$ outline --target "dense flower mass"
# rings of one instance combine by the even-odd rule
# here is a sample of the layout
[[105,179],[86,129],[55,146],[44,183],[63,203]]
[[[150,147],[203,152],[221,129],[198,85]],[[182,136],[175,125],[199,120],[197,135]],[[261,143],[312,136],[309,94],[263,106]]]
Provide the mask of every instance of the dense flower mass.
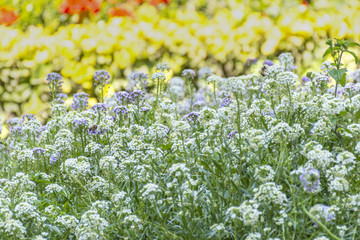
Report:
[[[307,74],[305,79],[295,75],[294,59],[289,53],[279,55],[279,61],[264,63],[266,70],[245,75],[224,78],[216,75],[207,67],[198,72],[187,69],[181,77],[174,77],[167,81],[166,73],[172,72],[168,64],[159,64],[151,76],[138,72],[132,73],[129,78],[130,83],[127,91],[120,91],[89,107],[87,93],[76,93],[69,105],[65,98],[57,87],[62,82],[59,74],[48,75],[49,86],[57,91],[57,98],[52,102],[51,117],[44,126],[40,123],[36,115],[26,114],[21,118],[13,118],[7,121],[8,137],[0,140],[0,236],[7,239],[175,239],[359,239],[360,205],[358,162],[360,158],[360,89],[354,86],[358,81],[358,70],[349,74],[346,83],[335,97],[333,84],[326,68]],[[110,79],[104,71],[95,74],[95,80],[102,85]],[[151,90],[144,82],[151,78],[155,87]],[[198,82],[188,81],[197,76]]]

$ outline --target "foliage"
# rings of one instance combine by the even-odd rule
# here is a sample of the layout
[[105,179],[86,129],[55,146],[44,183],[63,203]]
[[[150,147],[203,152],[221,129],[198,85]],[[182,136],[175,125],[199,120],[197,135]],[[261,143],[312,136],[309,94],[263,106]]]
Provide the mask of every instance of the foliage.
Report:
[[352,55],[354,59],[356,64],[358,64],[358,58],[355,52],[351,51],[348,47],[360,47],[360,44],[359,44],[355,42],[344,40],[337,39],[333,40],[328,40],[326,43],[329,47],[325,52],[323,56],[324,57],[330,54],[335,62],[331,64],[335,67],[335,68],[328,71],[329,75],[333,77],[334,78],[336,82],[335,93],[334,93],[336,98],[337,90],[337,85],[340,84],[344,87],[346,82],[346,76],[347,68],[341,68],[343,65],[341,61],[342,59],[343,53],[348,53]]

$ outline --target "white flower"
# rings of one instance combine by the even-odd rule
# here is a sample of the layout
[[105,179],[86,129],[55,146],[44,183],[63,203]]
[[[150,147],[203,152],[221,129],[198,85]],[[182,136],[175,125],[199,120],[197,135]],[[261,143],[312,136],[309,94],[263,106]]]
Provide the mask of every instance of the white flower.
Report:
[[290,52],[284,52],[286,53],[281,53],[278,58],[279,59],[279,63],[283,66],[284,66],[287,71],[288,71],[292,70],[296,68],[294,64],[294,59]]
[[254,201],[252,200],[250,201],[246,201],[242,203],[239,207],[239,211],[241,214],[241,219],[244,223],[244,225],[255,225],[259,222],[259,218],[262,213],[262,212],[258,210],[259,205]]
[[335,177],[331,182],[330,180],[329,187],[329,191],[332,192],[336,191],[341,192],[347,192],[349,189],[349,183],[345,178],[339,177]]
[[254,174],[255,178],[261,182],[269,182],[274,180],[275,172],[272,168],[272,167],[268,165],[264,165],[262,166],[258,166],[255,168],[255,172]]
[[62,216],[58,216],[55,221],[55,223],[59,223],[60,224],[64,227],[68,229],[75,229],[77,225],[79,222],[79,220],[75,217],[71,215],[64,215]]
[[320,204],[317,204],[312,207],[311,206],[310,212],[317,220],[321,221],[328,222],[335,219],[335,210],[338,208],[331,206],[331,207],[324,205]]
[[58,194],[63,191],[64,191],[64,188],[61,186],[57,184],[50,184],[46,186],[45,191],[50,194]]
[[346,151],[342,151],[344,152],[339,153],[336,158],[336,162],[337,164],[346,166],[348,170],[349,171],[353,170],[356,166],[356,159],[354,155],[350,152]]
[[317,237],[313,239],[315,240],[328,240],[330,239],[324,236],[320,236],[322,237]]
[[33,219],[36,221],[38,221],[40,216],[37,212],[36,207],[30,204],[25,202],[22,202],[17,205],[16,206],[14,210],[16,216],[21,219],[24,220],[29,220]]
[[[92,173],[91,166],[86,157],[80,157],[78,158],[73,158],[65,160],[66,161],[62,164],[66,166],[62,166],[61,169],[62,172],[64,168],[65,168],[67,172],[73,175],[73,177],[80,179],[84,179]],[[67,175],[66,171],[65,173],[64,171],[63,174]],[[70,177],[69,177],[70,179],[72,178]]]
[[105,156],[100,159],[99,164],[100,169],[104,171],[115,171],[117,169],[118,165],[116,158],[112,156]]
[[220,84],[222,82],[222,78],[219,76],[215,75],[211,75],[207,77],[206,80],[208,83],[215,84],[213,83],[217,84]]
[[[91,210],[86,212],[81,216],[81,219],[79,223],[76,228],[75,233],[78,239],[84,239],[82,240],[89,239],[87,240],[94,239],[104,238],[106,230],[107,229],[109,225],[108,221],[107,221],[99,215],[97,211]],[[74,222],[76,221],[72,222],[71,221],[71,226]],[[75,219],[70,219],[73,220]],[[92,238],[95,237],[97,238]]]
[[26,229],[21,221],[13,219],[10,219],[4,222],[0,222],[0,228],[4,229],[3,230],[3,237],[10,239],[25,239]]
[[141,223],[141,219],[140,219],[135,215],[129,215],[124,218],[124,223],[130,225],[130,228],[133,229],[135,228],[142,229],[143,227]]
[[161,191],[158,185],[152,183],[148,183],[143,187],[141,191],[142,193],[142,197],[150,200],[154,200],[155,198],[155,194]]
[[282,192],[281,191],[282,187],[272,182],[268,182],[263,184],[262,184],[256,192],[254,189],[255,194],[254,198],[257,202],[258,201],[268,204],[271,203],[279,205],[285,205],[287,201],[287,199],[286,195]]
[[30,204],[34,204],[38,199],[35,193],[31,192],[26,192],[24,193],[20,196],[20,200],[21,202],[25,202]]
[[261,240],[261,234],[256,232],[257,233],[251,233],[246,236],[245,240]]

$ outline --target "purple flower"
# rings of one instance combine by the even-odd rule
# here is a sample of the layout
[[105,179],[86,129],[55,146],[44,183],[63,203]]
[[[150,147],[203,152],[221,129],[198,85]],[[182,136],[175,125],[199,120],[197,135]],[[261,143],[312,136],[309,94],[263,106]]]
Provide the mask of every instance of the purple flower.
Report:
[[33,120],[35,120],[35,115],[33,114],[26,114],[22,115],[22,119],[23,123],[27,118],[28,121]]
[[32,149],[34,155],[35,154],[44,154],[45,152],[45,150],[43,148],[37,147]]
[[135,90],[131,92],[130,91],[128,98],[128,99],[130,103],[134,103],[139,102],[144,99],[145,93],[144,91],[140,90]]
[[186,117],[187,121],[190,123],[196,123],[198,120],[200,116],[200,113],[196,112],[193,112],[189,113]]
[[305,85],[306,82],[310,82],[311,80],[311,79],[305,76],[302,78],[302,85]]
[[318,170],[310,167],[310,168],[303,169],[303,171],[299,178],[302,183],[303,184],[305,189],[309,192],[313,192],[317,190],[320,184],[320,174]]
[[335,217],[335,213],[332,211],[330,211],[330,207],[326,205],[323,205],[323,210],[325,213],[325,221],[328,222],[334,219]]
[[265,65],[269,66],[273,66],[273,61],[270,60],[266,60],[262,63]]
[[93,78],[94,78],[95,82],[94,85],[99,85],[104,87],[105,85],[110,83],[110,76],[108,72],[104,70],[98,70],[100,71],[96,71]]
[[60,153],[58,152],[57,152],[53,154],[52,155],[50,158],[50,162],[49,160],[50,164],[53,164],[58,161],[60,157]]
[[228,106],[231,102],[231,99],[229,97],[225,97],[220,103],[220,107],[224,107]]
[[65,99],[69,96],[68,95],[64,93],[60,93],[58,94],[57,94],[56,98]]
[[127,102],[128,101],[129,93],[125,91],[120,91],[116,93],[115,94],[115,98],[118,104],[121,105]]
[[128,110],[127,107],[123,106],[116,106],[113,110],[113,112],[117,115],[123,115],[124,117],[126,116],[127,118],[128,114]]
[[355,83],[357,84],[351,83],[347,83],[344,88],[343,87],[345,93],[349,95],[354,95],[359,93],[360,89],[360,83]]
[[94,125],[90,127],[87,131],[89,135],[100,135],[104,134],[105,130],[104,129],[100,130],[99,130],[97,125]]
[[328,84],[326,83],[330,82],[330,77],[324,74],[315,74],[314,79],[313,77],[313,81],[321,85],[322,84]]
[[13,118],[12,118],[6,121],[6,123],[8,126],[10,130],[10,133],[13,134],[20,134],[22,131],[22,121],[23,123],[22,119],[21,119],[17,117]]
[[326,205],[320,204],[316,204],[310,209],[310,213],[318,219],[316,220],[328,222],[334,219],[335,219],[335,214],[334,209]]
[[13,126],[18,125],[22,123],[22,120],[20,118],[16,117],[14,118],[12,118],[6,121],[6,124],[10,126]]
[[[120,120],[123,119],[128,118],[128,111],[127,107],[123,106],[116,106],[113,110],[114,113],[118,116]],[[114,120],[118,119],[116,118],[118,117],[114,116]]]
[[48,74],[46,79],[50,89],[50,93],[53,101],[54,100],[56,99],[57,94],[61,92],[61,88],[63,83],[63,78],[60,74],[56,73],[53,72],[53,73]]
[[73,120],[73,126],[74,130],[77,130],[83,127],[87,126],[88,123],[86,119],[82,118],[81,119],[77,119]]
[[61,87],[61,86],[63,82],[63,78],[60,74],[56,73],[52,72],[54,73],[50,73],[47,75],[47,79],[46,79],[49,85],[53,84],[59,87]]
[[[197,92],[194,100],[194,106],[205,106],[206,104],[206,102],[204,97],[202,93],[201,92]],[[189,100],[189,105],[190,103],[190,98]]]
[[47,126],[46,125],[42,125],[44,126],[39,127],[36,131],[38,135],[42,133],[43,131],[47,130]]
[[74,98],[72,104],[71,103],[71,108],[74,110],[83,110],[87,108],[88,106],[89,94],[82,92],[74,94]]
[[21,134],[23,130],[23,127],[21,125],[18,125],[10,127],[10,134]]
[[183,69],[182,76],[182,77],[187,78],[185,79],[191,80],[195,78],[196,74],[194,70],[190,69],[185,69],[184,71]]
[[91,109],[95,112],[99,112],[101,111],[105,112],[107,109],[106,104],[102,103],[97,103],[93,105]]
[[128,76],[128,90],[131,90],[140,82],[141,87],[144,89],[145,89],[148,83],[148,76],[147,74],[136,71],[132,73]]
[[228,136],[229,139],[232,139],[239,133],[235,130],[234,130],[230,132]]
[[245,64],[245,66],[250,67],[250,66],[255,64],[259,61],[258,60],[257,58],[251,58],[247,59],[247,60]]
[[147,112],[151,110],[151,108],[149,107],[141,107],[140,110],[140,112]]
[[63,93],[59,93],[55,96],[57,97],[53,100],[57,103],[62,104],[66,103],[65,102],[65,99],[68,97],[67,94]]

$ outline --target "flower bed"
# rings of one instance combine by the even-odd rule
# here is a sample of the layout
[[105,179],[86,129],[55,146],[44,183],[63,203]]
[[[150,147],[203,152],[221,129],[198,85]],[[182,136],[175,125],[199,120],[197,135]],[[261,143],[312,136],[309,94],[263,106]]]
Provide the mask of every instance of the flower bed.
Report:
[[[196,72],[188,69],[183,71],[182,77],[174,77],[166,84],[166,73],[170,71],[168,64],[158,64],[150,77],[138,72],[131,75],[129,91],[121,91],[104,99],[104,88],[111,79],[106,71],[97,71],[94,78],[97,85],[99,102],[88,109],[88,94],[78,92],[70,106],[64,104],[64,96],[61,92],[62,78],[59,74],[49,74],[47,79],[50,87],[52,100],[51,119],[43,126],[31,113],[7,122],[10,133],[0,144],[0,235],[7,239],[156,239],[315,239],[359,239],[359,181],[358,162],[360,155],[360,101],[359,70],[347,75],[347,84],[335,94],[330,76],[336,67],[324,62],[321,71],[308,73],[307,77],[300,80],[294,72],[294,59],[289,53],[280,54],[278,64],[267,61],[261,74],[253,73],[236,77],[222,78],[213,74],[207,67]],[[156,87],[152,95],[146,86],[151,80]],[[196,74],[199,79],[196,88],[193,82]]]
[[[360,36],[359,26],[355,22],[360,22],[358,14],[360,5],[356,3],[350,6],[343,4],[337,7],[297,4],[290,8],[286,7],[272,11],[273,7],[247,7],[240,3],[229,4],[222,8],[217,6],[213,11],[202,12],[183,7],[175,11],[170,5],[162,11],[148,4],[141,5],[132,12],[133,17],[112,18],[106,21],[64,25],[54,32],[50,25],[31,26],[25,31],[16,28],[0,27],[0,34],[7,37],[0,39],[0,111],[5,119],[11,114],[17,115],[26,112],[36,113],[41,112],[46,113],[48,108],[47,102],[48,94],[44,79],[47,73],[53,71],[60,72],[64,77],[64,92],[75,93],[80,89],[85,91],[93,97],[92,79],[95,69],[104,68],[114,76],[113,87],[119,92],[128,74],[135,69],[151,73],[155,62],[168,62],[176,75],[184,68],[200,68],[208,65],[219,75],[228,77],[248,72],[246,65],[248,59],[258,58],[263,59],[268,55],[271,59],[281,51],[292,51],[300,74],[311,68],[317,68],[320,64],[319,58],[323,47],[318,40],[329,37],[350,38],[358,41]],[[42,9],[34,6],[33,13]],[[53,17],[53,21],[60,21],[60,17]],[[52,1],[45,1],[44,4],[52,4]],[[21,11],[20,20],[25,11]],[[205,9],[211,9],[210,5]]]

